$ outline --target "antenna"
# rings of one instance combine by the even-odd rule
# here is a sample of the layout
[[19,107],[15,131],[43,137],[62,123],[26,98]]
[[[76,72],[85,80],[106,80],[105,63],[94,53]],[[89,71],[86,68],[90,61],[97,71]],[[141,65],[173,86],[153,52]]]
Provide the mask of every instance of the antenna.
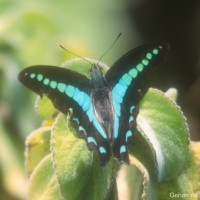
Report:
[[107,51],[102,55],[98,61],[97,66],[101,60],[112,48],[115,44],[122,34],[121,32],[120,32],[115,40]]
[[60,46],[61,48],[67,52],[82,59],[90,63],[90,64],[94,64],[93,63],[89,61],[89,60],[74,53],[70,51],[61,45]]

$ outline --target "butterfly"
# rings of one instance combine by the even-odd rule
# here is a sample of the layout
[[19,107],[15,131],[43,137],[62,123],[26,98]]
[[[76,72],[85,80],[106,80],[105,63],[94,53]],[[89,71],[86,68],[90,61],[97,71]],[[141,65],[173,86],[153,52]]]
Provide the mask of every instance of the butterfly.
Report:
[[85,140],[89,149],[98,152],[101,164],[104,165],[109,161],[112,155],[121,162],[129,163],[128,149],[128,145],[134,141],[134,135],[136,132],[136,118],[139,112],[138,105],[140,101],[149,88],[151,77],[156,68],[162,64],[168,51],[168,45],[163,42],[146,44],[131,50],[124,55],[113,64],[108,70],[106,74],[103,74],[102,69],[97,63],[92,63],[89,72],[90,78],[72,70],[54,66],[37,65],[29,67],[21,71],[19,75],[19,80],[27,87],[41,96],[46,95],[50,98],[56,108],[66,115],[71,107],[74,110],[70,120],[72,125],[76,130]]

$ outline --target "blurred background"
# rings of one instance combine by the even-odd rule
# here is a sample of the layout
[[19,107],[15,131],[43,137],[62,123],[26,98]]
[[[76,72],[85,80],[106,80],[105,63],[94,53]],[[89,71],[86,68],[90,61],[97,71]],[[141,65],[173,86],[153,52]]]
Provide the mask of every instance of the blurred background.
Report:
[[60,44],[79,55],[99,59],[103,53],[107,50],[120,32],[123,32],[122,36],[109,53],[103,58],[103,62],[111,66],[118,58],[131,49],[146,42],[158,40],[165,40],[170,44],[171,48],[168,59],[164,66],[160,69],[156,77],[152,82],[152,86],[165,91],[170,87],[174,87],[178,89],[178,103],[184,111],[189,123],[191,136],[192,140],[200,140],[200,80],[199,76],[200,70],[200,0],[194,0],[187,1],[179,0],[128,0],[122,1],[118,0],[102,1],[87,0],[83,1],[79,0],[68,1],[62,0],[58,1],[24,0],[0,0],[0,200],[18,200],[23,199],[26,191],[26,179],[24,169],[24,143],[26,136],[40,125],[40,120],[37,116],[34,108],[36,95],[29,91],[18,82],[17,77],[20,70],[26,67],[37,64],[61,65],[65,61],[74,57],[61,49]]

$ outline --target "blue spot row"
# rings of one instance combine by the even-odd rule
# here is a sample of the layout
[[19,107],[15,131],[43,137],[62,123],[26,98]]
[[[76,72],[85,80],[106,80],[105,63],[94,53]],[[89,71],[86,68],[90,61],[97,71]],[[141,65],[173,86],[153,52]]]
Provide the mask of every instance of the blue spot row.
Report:
[[81,106],[84,112],[88,111],[90,107],[91,103],[89,95],[82,91],[81,91],[77,88],[71,85],[67,85],[63,83],[59,83],[57,86],[58,90],[62,93],[66,92],[65,93],[66,95],[72,98],[77,102],[79,106]]
[[[149,61],[153,58],[153,54],[156,55],[160,52],[159,51],[157,48],[152,50],[152,53],[148,52],[146,55],[146,58],[142,59],[141,63],[138,63],[135,67],[131,69],[121,77],[119,81],[114,87],[112,90],[113,104],[114,109],[116,114],[115,113],[114,120],[114,138],[116,138],[118,137],[119,119],[121,111],[121,104],[122,102],[129,85],[131,84],[132,80],[136,78],[138,74],[138,72],[142,72],[144,68],[144,66],[148,66],[149,65]],[[134,104],[130,109],[130,113],[132,114],[132,113],[135,108]],[[134,119],[132,115],[129,119],[129,123],[133,121]]]
[[93,108],[91,105],[91,100],[89,95],[75,87],[70,85],[66,85],[66,89],[64,87],[63,83],[60,83],[59,87],[58,85],[58,90],[60,91],[64,91],[64,89],[65,89],[65,93],[70,97],[74,99],[83,110],[85,112],[89,119],[89,121],[93,123],[93,124],[102,136],[102,137],[106,139],[107,137],[103,129],[94,115]]
[[[87,115],[89,119],[102,136],[102,137],[106,139],[107,137],[107,136],[94,114],[93,109],[93,108],[91,105],[91,100],[89,95],[75,87],[71,85],[69,85],[62,83],[57,83],[57,82],[53,80],[49,80],[48,78],[43,79],[43,76],[42,74],[38,74],[37,76],[33,73],[29,75],[31,76],[29,77],[33,78],[37,77],[38,82],[44,80],[43,81],[44,86],[45,85],[48,85],[53,89],[57,88],[59,92],[64,93],[68,96],[74,99],[74,101],[78,103],[78,104],[83,110]],[[79,131],[83,131],[86,136],[86,132],[85,129],[81,126],[79,126]],[[73,120],[77,122],[79,125],[79,121],[77,118],[73,118]],[[92,138],[88,139],[91,140],[91,139]]]

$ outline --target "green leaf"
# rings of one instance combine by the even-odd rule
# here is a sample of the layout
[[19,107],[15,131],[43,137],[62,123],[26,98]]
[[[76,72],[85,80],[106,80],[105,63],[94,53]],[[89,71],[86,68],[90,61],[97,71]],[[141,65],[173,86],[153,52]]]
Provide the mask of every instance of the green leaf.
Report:
[[29,181],[28,194],[28,199],[31,200],[64,200],[60,193],[60,186],[57,178],[54,172],[51,153],[50,155],[45,156],[42,160],[35,168],[33,172],[30,177]]
[[52,117],[56,114],[54,113],[59,112],[55,109],[57,108],[54,108],[53,104],[50,99],[46,96],[43,96],[41,99],[39,96],[36,102],[36,110],[39,116],[43,119],[47,120],[52,119]]
[[[130,154],[135,157],[130,157],[131,164],[136,166],[143,175],[143,180],[139,188],[142,189],[142,193],[139,193],[133,189],[128,191],[138,199],[156,199],[157,195],[158,182],[178,177],[178,176],[183,170],[188,158],[188,146],[189,140],[188,135],[188,131],[184,116],[174,101],[167,97],[161,91],[154,89],[149,89],[149,90],[140,103],[140,111],[137,118],[137,122],[139,133],[135,132],[134,144],[129,148]],[[134,170],[132,176],[129,169],[129,178],[134,180]],[[134,182],[130,182],[130,188],[134,188]]]
[[[175,180],[167,181],[160,183],[158,188],[159,194],[159,199],[163,199],[168,200],[174,199],[195,200],[199,200],[200,196],[200,192],[199,188],[200,182],[200,170],[199,172],[200,166],[199,162],[200,160],[200,144],[192,142],[190,146],[190,151],[188,159],[183,171],[182,172]],[[199,148],[199,153],[195,148]]]
[[[155,163],[155,158],[154,151],[152,151],[152,147],[149,145],[148,141],[144,139],[142,135],[138,133],[135,133],[134,144],[129,148],[130,154],[129,153],[130,163],[130,167],[126,169],[126,181],[125,181],[128,186],[128,188],[127,192],[132,199],[132,196],[134,200],[146,200],[146,199],[150,200],[154,200],[156,199],[157,175],[157,171]],[[137,186],[135,186],[135,183],[137,183]]]
[[60,185],[61,193],[65,199],[70,200],[79,199],[94,200],[100,200],[104,199],[109,191],[109,188],[111,184],[112,174],[112,160],[104,167],[100,166],[97,154],[89,151],[84,140],[75,137],[70,129],[67,125],[66,117],[59,115],[56,121],[55,126],[52,131],[51,146],[52,144],[53,161],[55,168],[55,173],[57,174]]
[[188,129],[186,124],[185,119],[179,107],[170,99],[166,98],[165,94],[158,90],[150,89],[140,103],[140,112],[137,119],[138,126],[140,131],[143,136],[148,142],[154,153],[154,157],[156,162],[156,168],[158,172],[157,176],[159,181],[164,180],[168,180],[178,176],[183,168],[187,160],[188,156],[188,148],[189,140]]
[[29,135],[26,141],[26,149],[25,151],[26,161],[25,165],[27,174],[29,177],[34,169],[43,158],[44,157],[50,153],[50,133],[51,127],[41,127],[33,132]]

